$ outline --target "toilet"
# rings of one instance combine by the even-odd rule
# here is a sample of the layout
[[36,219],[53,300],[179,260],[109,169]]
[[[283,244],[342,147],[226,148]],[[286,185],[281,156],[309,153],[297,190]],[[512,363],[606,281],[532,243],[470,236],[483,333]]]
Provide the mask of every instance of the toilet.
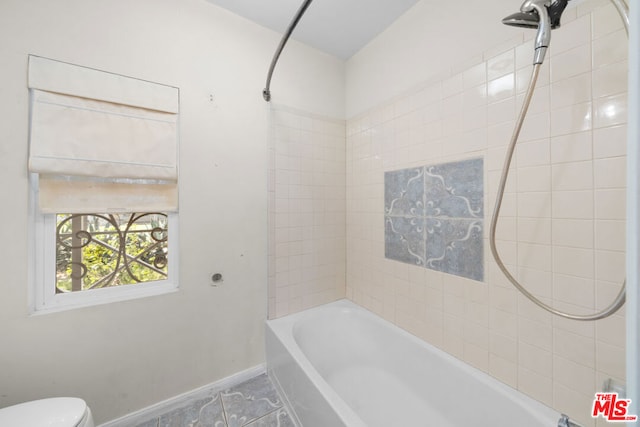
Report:
[[58,398],[50,398],[28,402],[0,409],[0,427],[95,427],[90,409],[84,400],[77,398],[60,397]]

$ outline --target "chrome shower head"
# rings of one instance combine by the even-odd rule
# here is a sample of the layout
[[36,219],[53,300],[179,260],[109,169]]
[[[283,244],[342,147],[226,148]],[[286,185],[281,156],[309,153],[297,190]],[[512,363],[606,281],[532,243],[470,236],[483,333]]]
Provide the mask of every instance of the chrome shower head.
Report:
[[535,12],[517,12],[502,19],[502,23],[506,25],[523,28],[537,29],[539,25],[539,15]]
[[538,30],[535,43],[535,49],[534,64],[542,64],[546,51],[549,45],[551,34],[551,30],[559,27],[562,13],[566,7],[569,0],[557,0],[552,3],[551,0],[527,0],[522,4],[520,12],[515,13],[504,18],[502,22],[507,25],[523,28],[529,28]]
[[[526,12],[520,11],[506,17],[502,20],[503,24],[516,27],[536,29],[538,28],[540,19],[538,13],[535,11]],[[551,29],[555,29],[561,26],[560,18],[568,3],[568,0],[557,0],[550,5],[546,7],[549,14],[551,23]],[[528,2],[522,5],[527,5]]]

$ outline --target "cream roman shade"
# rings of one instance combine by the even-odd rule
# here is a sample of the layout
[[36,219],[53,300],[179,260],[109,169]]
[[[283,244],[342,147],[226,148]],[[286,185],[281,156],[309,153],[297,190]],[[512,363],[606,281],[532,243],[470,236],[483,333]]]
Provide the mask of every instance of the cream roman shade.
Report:
[[171,87],[30,55],[28,79],[31,98],[29,172],[39,174],[40,209],[46,213],[61,213],[135,211],[178,211],[177,185],[177,146],[178,88]]

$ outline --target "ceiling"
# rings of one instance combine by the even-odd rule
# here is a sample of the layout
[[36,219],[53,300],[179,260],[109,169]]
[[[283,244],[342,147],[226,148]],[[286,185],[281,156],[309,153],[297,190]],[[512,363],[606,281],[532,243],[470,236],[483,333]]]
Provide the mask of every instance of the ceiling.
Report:
[[[342,59],[348,59],[382,31],[419,0],[318,0],[311,3],[292,35],[292,38]],[[210,2],[277,32],[284,33],[303,0],[207,0]]]

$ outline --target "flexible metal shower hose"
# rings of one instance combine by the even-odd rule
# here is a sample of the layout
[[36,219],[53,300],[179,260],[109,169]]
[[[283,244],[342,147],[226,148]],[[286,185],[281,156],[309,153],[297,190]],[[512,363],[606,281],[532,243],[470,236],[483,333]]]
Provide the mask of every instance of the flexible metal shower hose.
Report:
[[[501,259],[496,246],[496,227],[503,200],[505,188],[513,155],[515,150],[519,135],[533,95],[540,70],[541,64],[534,64],[530,82],[508,147],[499,185],[490,226],[490,236],[489,236],[491,251],[498,266],[510,282],[528,299],[543,309],[555,315],[569,319],[583,321],[593,321],[605,318],[613,314],[625,303],[626,295],[626,279],[622,285],[620,291],[612,303],[602,310],[591,314],[573,314],[561,311],[543,302],[528,291],[509,271]],[[621,0],[611,0],[622,18],[628,35],[628,13]]]

